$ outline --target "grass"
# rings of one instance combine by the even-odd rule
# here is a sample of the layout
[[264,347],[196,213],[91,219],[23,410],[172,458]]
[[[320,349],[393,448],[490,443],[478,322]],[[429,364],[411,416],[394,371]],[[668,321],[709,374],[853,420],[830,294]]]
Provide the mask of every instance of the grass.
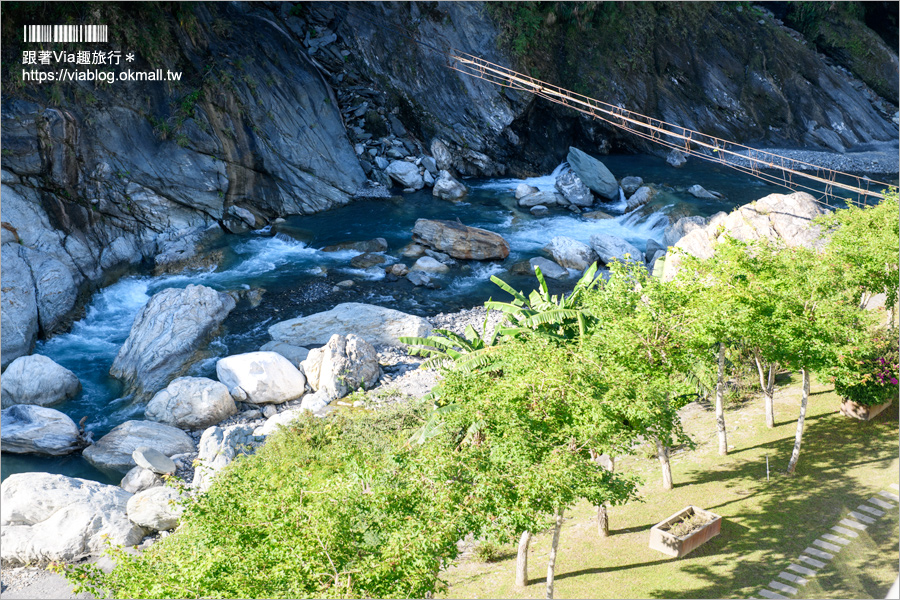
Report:
[[[784,474],[793,445],[800,394],[799,378],[783,376],[776,398],[776,428],[766,429],[761,398],[731,409],[726,412],[730,450],[728,457],[718,456],[713,411],[696,406],[685,415],[686,428],[698,443],[696,451],[676,453],[671,460],[676,488],[669,492],[663,490],[657,461],[641,456],[622,458],[616,467],[644,475],[643,502],[609,509],[611,538],[603,539],[597,535],[594,507],[579,504],[568,515],[562,531],[556,571],[556,598],[737,598],[755,596],[813,542],[864,501],[898,481],[898,402],[869,423],[854,421],[838,414],[839,399],[830,387],[813,382],[799,464],[795,477]],[[800,588],[799,597],[830,598],[883,598],[897,575],[898,545],[898,513],[889,510]],[[546,532],[535,538],[529,560],[529,585],[523,590],[514,589],[515,553],[511,545],[506,559],[486,565],[471,557],[448,569],[446,597],[469,598],[542,598],[550,538]],[[721,534],[682,559],[673,559],[647,548],[650,527],[691,503],[723,516]],[[770,481],[766,481],[766,454],[770,462]]]

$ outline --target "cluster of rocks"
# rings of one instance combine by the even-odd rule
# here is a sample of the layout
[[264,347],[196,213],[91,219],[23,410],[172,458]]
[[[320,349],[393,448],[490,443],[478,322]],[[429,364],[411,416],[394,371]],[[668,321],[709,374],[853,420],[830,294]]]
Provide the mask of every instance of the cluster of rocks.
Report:
[[[461,267],[458,260],[504,260],[509,254],[509,244],[502,236],[483,229],[464,225],[455,221],[420,219],[415,223],[412,233],[412,242],[399,249],[396,256],[389,255],[387,241],[382,238],[362,241],[348,241],[324,247],[323,252],[352,251],[360,253],[350,260],[350,267],[366,269],[383,265],[386,281],[393,282],[403,278],[418,286],[436,288],[440,285],[433,279],[437,276],[448,272],[452,269]],[[353,280],[337,282],[334,291],[355,285]]]
[[[79,387],[73,374],[43,356],[21,357],[11,368],[13,377],[3,376],[5,407],[2,419],[2,440],[4,451],[59,455],[83,449],[82,456],[98,469],[123,476],[119,487],[46,473],[27,473],[10,476],[3,484],[2,561],[8,565],[76,560],[102,550],[104,534],[114,543],[134,545],[150,533],[175,528],[189,494],[206,491],[219,471],[240,454],[253,452],[267,437],[308,410],[321,417],[330,411],[329,405],[355,391],[372,389],[384,375],[381,362],[401,354],[399,336],[428,336],[432,326],[426,319],[371,305],[347,303],[321,313],[277,323],[269,329],[273,340],[259,351],[223,357],[216,363],[216,380],[200,377],[173,377],[179,369],[169,369],[166,376],[158,369],[136,369],[135,388],[149,392],[162,385],[148,401],[143,420],[128,420],[93,443],[65,414],[39,404],[65,400]],[[177,320],[182,308],[168,289],[149,299],[154,319],[137,319],[122,356],[129,355],[153,329],[157,319]],[[149,353],[159,365],[192,360],[184,348],[193,348],[196,329],[176,328]],[[394,383],[418,365],[414,361],[399,368],[391,364],[387,383]],[[164,485],[173,475],[190,482],[179,489]],[[35,373],[34,368],[57,374],[56,385]],[[42,495],[58,499],[52,506],[35,499]],[[434,385],[432,381],[406,390],[416,392]],[[189,293],[217,293],[207,288]]]
[[605,219],[613,217],[603,210],[591,210],[597,202],[617,205],[624,199],[626,212],[630,212],[650,202],[656,192],[653,186],[645,185],[640,177],[630,176],[618,180],[601,161],[574,147],[570,147],[567,157],[568,169],[563,171],[558,175],[554,185],[555,191],[542,190],[524,183],[519,184],[514,191],[518,206],[527,209],[535,216],[547,216],[553,208],[564,208],[592,219]]

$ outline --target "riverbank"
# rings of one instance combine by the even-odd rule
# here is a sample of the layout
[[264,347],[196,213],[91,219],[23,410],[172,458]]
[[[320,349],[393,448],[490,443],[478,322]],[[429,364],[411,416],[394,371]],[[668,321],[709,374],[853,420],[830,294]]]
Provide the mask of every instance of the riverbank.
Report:
[[[900,170],[900,145],[897,140],[893,140],[859,145],[842,152],[793,148],[761,148],[759,152],[745,151],[740,154],[768,162],[771,154],[791,160],[783,166],[802,171],[815,171],[819,168],[854,174],[881,174],[896,175]],[[744,167],[750,166],[750,161],[744,161],[732,156],[729,162]]]

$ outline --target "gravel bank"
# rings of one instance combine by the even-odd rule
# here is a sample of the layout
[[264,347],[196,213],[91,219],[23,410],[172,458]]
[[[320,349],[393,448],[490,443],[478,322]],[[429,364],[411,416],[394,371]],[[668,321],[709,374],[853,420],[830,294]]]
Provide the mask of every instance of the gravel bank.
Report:
[[[769,148],[760,150],[790,159],[784,166],[800,171],[815,171],[817,167],[854,174],[898,174],[900,170],[900,144],[896,141],[880,142],[858,146],[844,153],[814,150]],[[769,161],[769,156],[757,152],[747,151],[742,155]],[[742,166],[750,166],[750,161],[730,156],[729,161]]]

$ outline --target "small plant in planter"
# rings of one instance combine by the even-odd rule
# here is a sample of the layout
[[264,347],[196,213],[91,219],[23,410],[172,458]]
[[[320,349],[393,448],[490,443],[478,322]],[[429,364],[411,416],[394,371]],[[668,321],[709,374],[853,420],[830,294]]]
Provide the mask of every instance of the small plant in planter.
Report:
[[869,420],[885,409],[900,392],[898,384],[898,337],[892,331],[880,329],[862,345],[849,348],[847,352],[840,355],[837,362],[828,372],[835,386],[835,392],[844,399],[841,408],[842,414],[863,420]]
[[649,546],[652,549],[677,558],[687,554],[719,534],[721,529],[721,517],[715,513],[693,506],[688,506],[667,518],[651,528]]

